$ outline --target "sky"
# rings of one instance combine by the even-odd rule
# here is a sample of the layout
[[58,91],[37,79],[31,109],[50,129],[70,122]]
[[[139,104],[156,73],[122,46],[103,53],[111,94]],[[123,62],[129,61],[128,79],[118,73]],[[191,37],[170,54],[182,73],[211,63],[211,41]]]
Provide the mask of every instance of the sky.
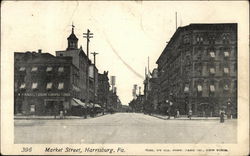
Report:
[[[149,66],[150,71],[157,67],[156,62],[163,50],[174,33],[176,29],[175,13],[177,12],[177,26],[184,26],[193,23],[237,23],[242,20],[245,21],[248,14],[248,1],[231,1],[223,2],[217,1],[213,2],[209,1],[204,2],[196,1],[176,1],[172,2],[168,1],[114,1],[110,2],[106,1],[96,1],[92,2],[88,1],[51,1],[47,2],[23,1],[4,1],[1,6],[1,36],[2,40],[1,47],[1,52],[11,54],[16,51],[21,52],[42,50],[43,52],[47,52],[55,55],[55,51],[60,50],[65,50],[67,46],[67,37],[70,36],[72,21],[75,27],[75,33],[79,40],[78,45],[82,45],[84,51],[86,51],[86,40],[81,36],[89,29],[94,35],[90,42],[90,52],[97,52],[96,63],[100,74],[104,71],[109,71],[109,76],[116,76],[116,81],[117,93],[123,104],[127,105],[132,99],[132,91],[134,83],[143,88],[143,80],[145,76],[145,67],[147,66],[148,56],[150,61]],[[238,28],[244,27],[240,23]],[[89,56],[92,61],[94,56]],[[2,57],[2,61],[8,61]],[[233,12],[231,10],[238,10]]]

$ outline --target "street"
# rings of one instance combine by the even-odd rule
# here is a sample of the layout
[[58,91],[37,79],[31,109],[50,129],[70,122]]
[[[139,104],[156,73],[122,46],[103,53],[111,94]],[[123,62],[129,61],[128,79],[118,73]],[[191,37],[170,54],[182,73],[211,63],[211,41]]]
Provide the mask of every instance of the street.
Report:
[[59,120],[15,120],[15,128],[14,130],[15,144],[27,144],[31,143],[42,144],[82,144],[86,143],[91,144],[104,144],[123,143],[127,144],[138,143],[195,143],[237,143],[237,120],[226,120],[225,123],[221,123],[217,120],[163,120],[148,115],[133,113],[117,113],[115,114],[109,114],[95,118],[85,119]]

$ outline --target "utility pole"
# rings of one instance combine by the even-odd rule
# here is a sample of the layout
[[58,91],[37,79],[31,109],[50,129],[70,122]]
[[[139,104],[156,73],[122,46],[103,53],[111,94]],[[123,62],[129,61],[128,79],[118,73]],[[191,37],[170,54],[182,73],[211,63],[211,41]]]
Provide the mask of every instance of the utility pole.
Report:
[[94,52],[90,53],[93,54],[94,58],[94,103],[95,101],[96,87],[96,75],[95,71],[96,63],[96,55],[99,53]]
[[87,53],[87,57],[86,72],[86,81],[87,95],[87,100],[86,100],[88,104],[89,100],[89,46],[90,38],[93,38],[93,34],[92,32],[91,34],[89,29],[87,29],[87,33],[83,33],[83,38],[86,38],[87,40],[87,51],[86,49]]

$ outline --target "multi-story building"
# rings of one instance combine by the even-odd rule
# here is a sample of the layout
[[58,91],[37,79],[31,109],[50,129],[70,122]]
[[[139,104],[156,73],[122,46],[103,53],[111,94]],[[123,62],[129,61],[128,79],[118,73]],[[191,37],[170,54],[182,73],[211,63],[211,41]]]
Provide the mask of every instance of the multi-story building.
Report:
[[[59,58],[52,55],[48,53],[42,53],[40,49],[39,52],[25,52],[27,53],[15,52],[14,55],[14,67],[15,65],[14,72],[14,113],[28,115],[32,114],[39,115],[52,115],[57,114],[61,111],[70,111],[73,104],[74,105],[79,105],[75,103],[74,104],[74,100],[80,101],[81,95],[80,97],[79,80],[79,70],[72,63],[72,57],[67,57]],[[82,104],[81,102],[78,103]]]
[[87,85],[87,80],[91,80],[87,78],[87,71],[91,62],[83,50],[82,47],[78,48],[78,38],[75,36],[74,31],[74,27],[72,27],[72,31],[69,37],[67,38],[68,42],[68,47],[64,50],[60,51],[56,51],[56,56],[65,57],[69,56],[72,57],[72,62],[79,70],[79,81],[80,95],[81,99],[88,102],[89,98],[89,94]]
[[219,115],[220,110],[224,110],[228,113],[237,117],[237,24],[233,23],[227,23],[223,24],[192,24],[183,27],[179,27],[170,40],[157,61],[158,66],[158,70],[160,90],[160,102],[164,104],[166,100],[170,99],[169,95],[173,95],[174,103],[175,107],[180,110],[180,114],[186,114],[190,109],[196,115],[215,116]]
[[110,87],[108,75],[108,71],[106,72],[105,70],[103,74],[99,73],[98,76],[98,90],[97,94],[98,98],[98,103],[104,108],[106,108],[106,106],[108,102],[109,89]]
[[89,94],[88,92],[89,96],[89,101],[92,102],[97,103],[98,101],[97,97],[98,93],[98,70],[94,64],[90,64],[89,67]]

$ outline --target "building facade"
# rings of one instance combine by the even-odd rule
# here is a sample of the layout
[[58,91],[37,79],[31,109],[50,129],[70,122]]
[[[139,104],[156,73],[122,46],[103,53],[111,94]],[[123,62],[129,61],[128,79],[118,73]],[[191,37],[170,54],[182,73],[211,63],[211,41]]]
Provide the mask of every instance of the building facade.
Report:
[[[90,59],[87,56],[83,50],[82,47],[78,48],[78,38],[75,36],[74,31],[74,27],[72,27],[72,31],[70,35],[67,39],[68,43],[68,48],[67,46],[66,50],[56,51],[56,56],[59,57],[68,57],[68,56],[72,57],[72,62],[79,70],[79,81],[80,95],[80,99],[81,99],[86,102],[94,102],[96,97],[97,97],[98,77],[98,70],[95,65],[92,64]],[[94,93],[95,91],[96,95],[94,97]],[[95,77],[95,82],[94,80]]]
[[193,114],[200,116],[218,116],[221,110],[225,110],[229,114],[237,118],[237,24],[232,23],[224,24],[192,24],[183,27],[179,27],[172,37],[160,56],[157,61],[158,67],[158,72],[160,89],[159,102],[164,105],[168,99],[173,98],[175,108],[179,109],[181,114],[187,114],[188,110],[192,110]]
[[42,53],[39,49],[39,52],[29,52],[23,53],[15,52],[14,55],[14,97],[14,113],[17,114],[32,115],[54,115],[59,113],[59,111],[67,111],[69,112],[72,106],[72,98],[78,99],[80,98],[79,79],[79,71],[72,63],[72,58],[70,57],[58,58],[48,53]]
[[99,73],[98,76],[98,89],[97,94],[98,98],[98,102],[103,108],[107,108],[106,107],[108,103],[109,93],[110,83],[109,85],[108,71],[104,71],[104,73],[103,74]]

